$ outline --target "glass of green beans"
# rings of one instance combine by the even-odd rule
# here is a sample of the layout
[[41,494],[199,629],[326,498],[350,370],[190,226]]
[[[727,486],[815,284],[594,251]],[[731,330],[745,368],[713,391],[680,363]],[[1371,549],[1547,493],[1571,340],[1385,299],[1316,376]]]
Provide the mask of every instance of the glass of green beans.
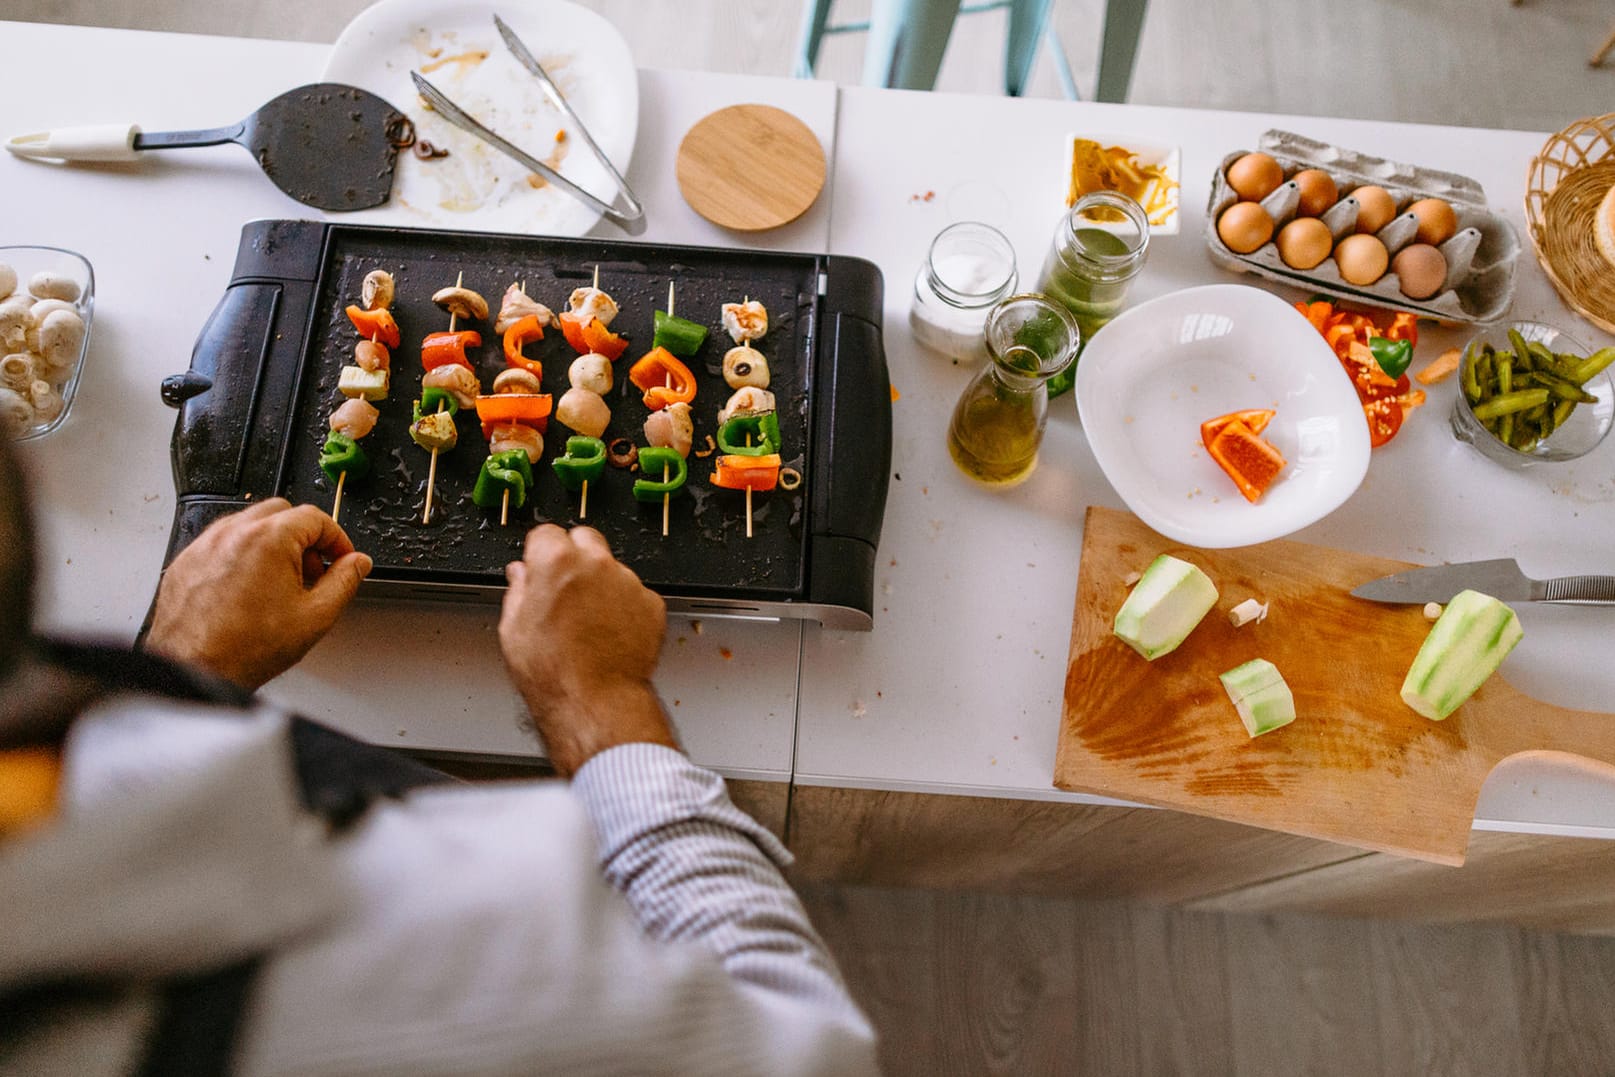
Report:
[[1486,329],[1467,343],[1460,361],[1451,423],[1454,435],[1496,462],[1516,467],[1575,459],[1594,449],[1609,432],[1615,413],[1615,346],[1590,351],[1553,325],[1524,321]]

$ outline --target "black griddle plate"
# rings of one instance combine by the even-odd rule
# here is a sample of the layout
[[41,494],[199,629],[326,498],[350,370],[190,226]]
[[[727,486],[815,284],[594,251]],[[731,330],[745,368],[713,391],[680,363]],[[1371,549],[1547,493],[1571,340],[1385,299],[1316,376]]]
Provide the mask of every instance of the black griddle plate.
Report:
[[[745,494],[714,487],[709,480],[718,456],[690,457],[686,489],[670,502],[669,535],[661,537],[662,505],[637,502],[630,491],[637,474],[611,468],[589,488],[588,517],[578,520],[579,496],[562,488],[549,466],[571,432],[552,417],[529,502],[500,527],[498,509],[479,509],[470,494],[488,450],[474,412],[460,412],[458,447],[438,455],[431,524],[420,523],[431,456],[408,438],[412,402],[420,394],[420,340],[429,333],[447,330],[449,320],[430,295],[460,278],[489,301],[491,319],[510,284],[524,281],[529,295],[560,312],[574,288],[591,284],[597,264],[601,285],[621,307],[611,328],[631,341],[616,364],[607,442],[620,435],[643,447],[646,406],[626,375],[632,362],[651,348],[653,310],[666,307],[669,279],[675,283],[675,313],[710,327],[707,340],[688,364],[699,380],[693,411],[698,446],[717,429],[716,414],[732,393],[721,376],[721,356],[734,343],[721,326],[720,305],[748,296],[762,301],[770,312],[769,333],[755,345],[768,357],[781,428],[783,461],[810,477],[808,420],[818,268],[812,260],[681,255],[678,261],[635,260],[601,249],[598,260],[538,239],[482,238],[447,251],[439,236],[337,232],[329,245],[292,426],[295,434],[278,489],[290,500],[330,506],[335,487],[317,465],[330,414],[344,399],[336,390],[340,367],[351,363],[358,335],[344,312],[372,268],[390,271],[398,287],[393,309],[405,342],[393,357],[391,390],[375,430],[361,443],[372,463],[371,475],[345,486],[340,523],[385,576],[479,583],[519,556],[525,534],[535,523],[588,524],[603,532],[614,549],[651,587],[672,585],[764,594],[798,592],[802,583],[804,534],[801,526],[807,488],[753,494],[753,538],[745,537]],[[568,387],[567,369],[577,354],[556,329],[524,352],[544,363],[543,386],[558,401]],[[483,346],[468,353],[485,389],[506,365],[500,340],[489,323],[457,325],[483,334]]]

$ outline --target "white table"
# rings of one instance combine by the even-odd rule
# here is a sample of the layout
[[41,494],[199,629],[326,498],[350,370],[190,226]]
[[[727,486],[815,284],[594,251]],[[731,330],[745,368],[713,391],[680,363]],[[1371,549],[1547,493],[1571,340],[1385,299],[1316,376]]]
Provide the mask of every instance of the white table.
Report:
[[[1271,126],[1475,176],[1518,225],[1526,162],[1541,135],[1135,107],[850,89],[790,80],[642,71],[640,139],[629,178],[650,209],[649,241],[740,245],[684,207],[670,176],[676,140],[705,111],[740,100],[767,101],[798,114],[818,135],[832,161],[832,186],[803,220],[763,239],[767,246],[867,256],[886,273],[887,353],[896,387],[894,467],[877,579],[876,631],[862,635],[791,624],[673,623],[659,684],[695,758],[734,777],[1096,803],[1049,787],[1085,505],[1120,505],[1088,453],[1069,399],[1056,402],[1038,473],[1014,492],[987,492],[960,477],[941,446],[947,413],[970,372],[920,351],[905,329],[910,281],[934,232],[955,218],[997,222],[1016,244],[1025,283],[1032,284],[1061,205],[1064,131],[1132,132],[1184,148],[1184,234],[1155,241],[1136,298],[1226,277],[1207,260],[1199,235],[1212,166]],[[91,364],[69,423],[25,454],[36,474],[46,552],[41,595],[43,628],[131,638],[143,616],[174,512],[167,443],[174,415],[157,401],[156,381],[186,366],[191,341],[226,284],[241,222],[256,217],[309,215],[273,188],[238,148],[159,156],[132,174],[28,165],[0,156],[0,236],[79,249],[96,265],[99,291]],[[1450,384],[1375,459],[1363,488],[1344,508],[1297,538],[1430,563],[1516,552],[1527,568],[1549,573],[1607,570],[1615,516],[1615,441],[1579,463],[1524,476],[1505,473],[1452,441],[1444,423]],[[532,756],[535,747],[498,663],[493,610],[450,609],[427,638],[400,633],[396,607],[359,604],[298,670],[270,686],[272,695],[368,739],[415,748]],[[11,52],[9,85],[57,84],[50,98],[0,97],[0,133],[101,120],[136,120],[152,128],[216,125],[321,72],[326,46],[0,23]],[[1504,669],[1520,689],[1562,705],[1596,708],[1615,697],[1615,664],[1599,661],[1615,624],[1609,611],[1522,607],[1528,637]],[[1481,795],[1480,827],[1615,837],[1615,785],[1575,779],[1533,761],[1503,767]],[[1515,314],[1556,321],[1590,344],[1599,336],[1567,312],[1529,257],[1522,259]]]

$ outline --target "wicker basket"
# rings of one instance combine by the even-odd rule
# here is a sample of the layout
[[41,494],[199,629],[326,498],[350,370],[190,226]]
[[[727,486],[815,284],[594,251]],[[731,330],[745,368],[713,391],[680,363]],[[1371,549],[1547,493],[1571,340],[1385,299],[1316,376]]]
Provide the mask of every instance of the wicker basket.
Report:
[[1551,137],[1529,166],[1525,207],[1528,229],[1540,263],[1568,305],[1603,330],[1615,334],[1615,268],[1600,252],[1595,242],[1593,220],[1600,203],[1615,182],[1615,113],[1577,121]]

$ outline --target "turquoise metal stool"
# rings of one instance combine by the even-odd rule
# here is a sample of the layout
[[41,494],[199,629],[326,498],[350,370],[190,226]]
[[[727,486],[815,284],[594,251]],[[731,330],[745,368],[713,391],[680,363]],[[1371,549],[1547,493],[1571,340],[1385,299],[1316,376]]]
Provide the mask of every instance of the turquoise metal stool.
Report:
[[[995,0],[966,4],[958,0],[875,0],[868,22],[829,25],[831,0],[806,0],[795,75],[812,78],[824,35],[851,32],[868,32],[862,81],[864,85],[927,90],[932,89],[956,16],[1003,8],[1010,10],[1005,52],[1005,90],[1016,97],[1024,91],[1040,40],[1047,43],[1064,94],[1071,99],[1080,98],[1067,58],[1048,22],[1053,0]],[[1110,102],[1125,102],[1148,0],[1107,0],[1095,99]]]

